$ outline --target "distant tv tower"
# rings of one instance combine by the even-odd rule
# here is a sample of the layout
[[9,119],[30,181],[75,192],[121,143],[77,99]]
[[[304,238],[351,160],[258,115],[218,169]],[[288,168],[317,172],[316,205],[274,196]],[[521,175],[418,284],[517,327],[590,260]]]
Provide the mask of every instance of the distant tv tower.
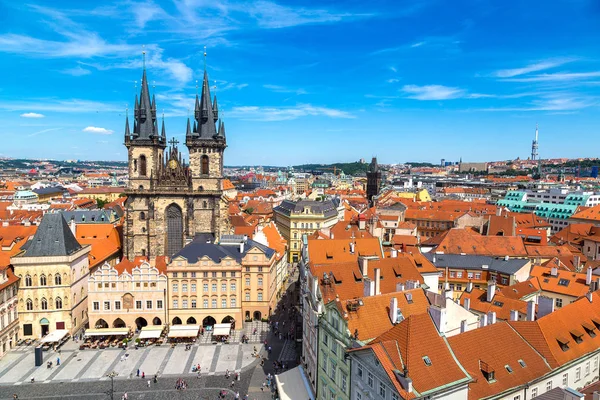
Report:
[[532,143],[531,158],[532,161],[537,160],[538,160],[539,157],[538,152],[538,126],[536,122],[536,125],[535,138]]

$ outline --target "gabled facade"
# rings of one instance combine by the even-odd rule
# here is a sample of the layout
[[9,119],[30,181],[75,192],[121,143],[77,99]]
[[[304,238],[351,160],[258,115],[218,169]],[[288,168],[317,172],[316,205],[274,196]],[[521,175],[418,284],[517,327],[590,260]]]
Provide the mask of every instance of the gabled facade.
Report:
[[27,245],[25,251],[10,259],[16,274],[22,283],[18,292],[21,336],[25,338],[40,338],[57,329],[66,329],[72,334],[85,325],[88,321],[87,304],[87,296],[89,269],[89,246],[80,246],[60,213],[50,213],[45,215],[33,238]]

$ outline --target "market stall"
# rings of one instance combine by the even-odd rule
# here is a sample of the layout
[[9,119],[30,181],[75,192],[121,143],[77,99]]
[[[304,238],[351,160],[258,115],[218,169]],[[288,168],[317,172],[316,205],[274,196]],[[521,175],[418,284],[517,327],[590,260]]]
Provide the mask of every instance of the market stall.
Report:
[[160,344],[162,341],[158,339],[160,339],[163,335],[164,327],[162,326],[147,326],[143,327],[138,337],[140,345],[145,346],[143,345]]
[[52,348],[56,348],[63,344],[64,342],[68,340],[69,335],[69,331],[65,329],[58,329],[51,332],[43,338],[40,341],[43,350],[47,350],[52,347]]
[[186,343],[195,342],[196,339],[199,333],[200,327],[199,325],[172,325],[169,330],[168,335],[169,340],[173,343]]
[[96,348],[103,349],[109,347],[115,347],[123,345],[123,339],[132,337],[132,331],[128,328],[97,328],[95,329],[87,329],[84,334],[85,342],[80,347],[80,349],[90,348],[95,350]]
[[223,323],[221,324],[216,324],[213,326],[212,335],[213,340],[219,342],[223,342],[228,340],[230,335],[231,329],[231,323]]

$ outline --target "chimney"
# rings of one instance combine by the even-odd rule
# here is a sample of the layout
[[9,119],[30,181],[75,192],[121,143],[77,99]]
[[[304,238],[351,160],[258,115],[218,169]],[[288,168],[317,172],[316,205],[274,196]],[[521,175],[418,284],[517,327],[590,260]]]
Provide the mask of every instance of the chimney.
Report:
[[330,231],[330,239],[334,239],[334,233]]
[[454,293],[452,289],[446,289],[444,293],[444,297],[447,299],[453,300],[454,296]]
[[578,271],[581,265],[581,259],[579,255],[574,255],[573,259],[573,263],[576,271]]
[[405,289],[405,285],[402,283],[397,283],[396,286],[396,291],[399,292],[403,292]]
[[350,253],[353,254],[354,254],[355,250],[355,244],[354,242],[350,242]]
[[71,231],[74,236],[76,236],[76,224],[74,220],[72,219],[71,219],[69,224],[70,228]]
[[462,333],[466,332],[468,328],[467,321],[468,320],[462,320],[460,326],[460,332]]
[[429,308],[429,313],[437,328],[440,334],[444,335],[447,325],[447,311],[446,307],[442,308],[436,306],[430,305]]
[[538,313],[537,317],[540,318],[553,312],[555,307],[555,303],[553,299],[545,296],[539,296],[538,299]]
[[[586,285],[590,286],[592,281],[592,268],[590,267],[588,267],[586,273]],[[577,265],[576,266],[577,268]]]
[[502,208],[500,207],[498,207],[496,211],[496,216],[501,216],[502,212]]
[[517,321],[518,319],[518,311],[516,310],[510,310],[510,321]]
[[358,222],[358,226],[359,230],[365,230],[366,226],[366,220],[360,216],[359,215]]
[[240,254],[243,254],[244,250],[245,241],[241,241],[243,242],[240,242]]
[[527,303],[527,321],[535,321],[535,302],[532,300]]
[[558,274],[558,268],[556,267],[552,267],[551,270],[551,276],[556,277]]
[[375,295],[377,295],[381,294],[380,289],[380,285],[381,275],[380,268],[376,268],[374,269],[375,273],[375,286],[374,291],[375,289]]
[[464,301],[463,306],[466,310],[470,310],[470,298],[465,298]]
[[393,297],[392,299],[391,297],[390,305],[389,316],[392,324],[395,325],[398,321],[398,303],[397,298]]
[[586,294],[586,296],[590,303],[594,302],[593,301],[593,293],[592,291],[588,291]]
[[494,312],[488,312],[488,325],[491,325],[496,323],[496,313]]
[[364,284],[363,291],[363,296],[366,297],[373,296],[374,294],[375,288],[375,284],[370,278],[366,277],[363,280],[363,286]]
[[490,280],[489,282],[488,280],[487,293],[487,302],[492,302],[493,299],[495,295],[496,287],[496,282],[492,280]]
[[364,257],[359,257],[358,259],[361,272],[362,276],[367,276],[368,274],[368,259]]
[[466,286],[466,292],[470,293],[473,289],[473,285],[472,281],[469,281]]
[[391,251],[391,256],[389,257],[393,258],[397,258],[398,252],[395,248],[392,248]]
[[483,314],[480,319],[479,322],[480,327],[485,327],[487,324],[488,318],[487,314]]

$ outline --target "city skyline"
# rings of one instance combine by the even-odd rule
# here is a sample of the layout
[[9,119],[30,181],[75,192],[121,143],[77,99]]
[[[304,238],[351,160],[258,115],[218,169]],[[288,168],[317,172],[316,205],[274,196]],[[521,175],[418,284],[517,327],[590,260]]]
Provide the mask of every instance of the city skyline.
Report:
[[[0,32],[0,53],[5,61],[0,68],[6,78],[0,88],[0,114],[5,122],[0,157],[99,160],[125,160],[127,156],[123,141],[126,106],[132,111],[134,94],[139,89],[144,48],[149,79],[154,87],[159,115],[164,111],[168,138],[184,139],[186,118],[193,109],[197,80],[201,81],[204,66],[203,47],[207,46],[206,66],[225,121],[230,145],[225,154],[225,165],[289,165],[351,161],[376,155],[382,164],[410,161],[483,161],[528,158],[538,122],[540,158],[595,157],[593,149],[598,143],[598,104],[600,65],[593,48],[600,37],[600,8],[591,1],[499,5],[481,1],[458,1],[451,10],[438,1],[403,3],[377,1],[368,5],[350,0],[342,6],[333,2],[223,2],[185,1],[179,2],[117,3],[85,9],[77,2],[62,2],[60,10],[35,4],[17,5],[2,4],[5,29]],[[589,140],[584,150],[573,136],[579,134]]]

